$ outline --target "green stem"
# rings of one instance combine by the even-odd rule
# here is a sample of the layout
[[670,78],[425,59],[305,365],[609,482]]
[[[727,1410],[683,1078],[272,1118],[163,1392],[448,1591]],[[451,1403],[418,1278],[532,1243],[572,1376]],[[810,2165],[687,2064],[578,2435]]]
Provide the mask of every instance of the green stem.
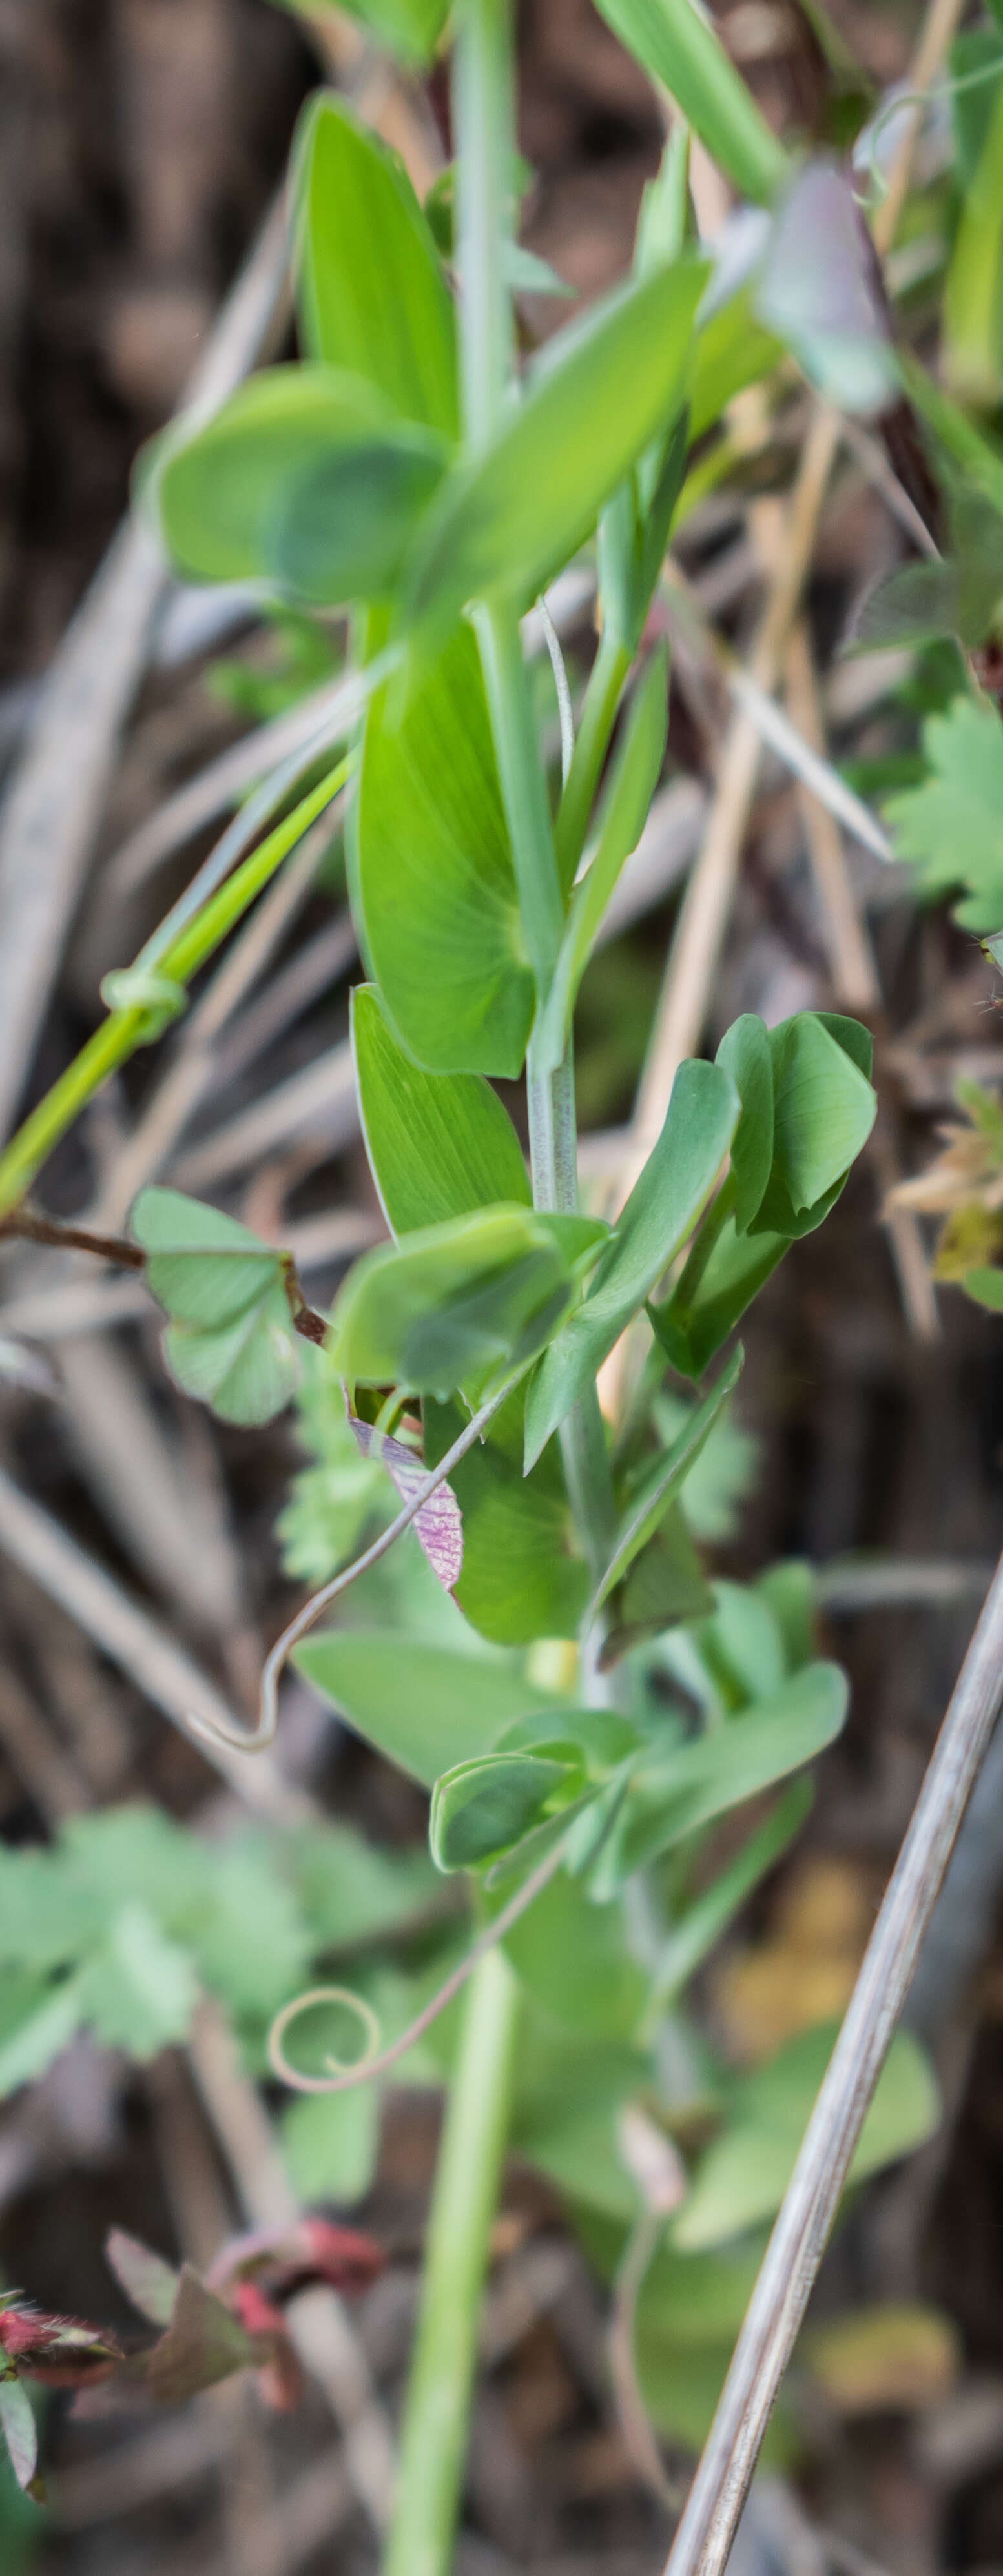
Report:
[[[156,1021],[147,1003],[140,1000],[113,1010],[24,1123],[0,1158],[0,1216],[17,1204],[51,1151],[113,1071],[156,1033]],[[182,929],[156,962],[158,977],[183,988],[218,947],[297,842],[345,783],[352,761],[344,759],[285,817],[206,902],[201,912]],[[137,987],[143,973],[143,959],[136,963]]]
[[536,981],[539,1007],[543,1007],[553,977],[565,922],[546,787],[516,611],[509,603],[493,600],[477,606],[476,625],[526,945]]
[[458,2052],[448,2097],[427,2234],[421,2302],[403,2423],[395,2510],[384,2565],[384,2576],[447,2576],[458,2517],[466,2439],[476,2362],[480,2304],[504,2153],[514,2069],[518,2005],[518,1985],[504,1954],[494,1949],[485,1956],[468,1988]]
[[555,827],[555,841],[560,885],[567,896],[581,858],[591,811],[625,679],[631,664],[630,651],[607,626],[601,635],[583,703],[570,771],[561,799]]

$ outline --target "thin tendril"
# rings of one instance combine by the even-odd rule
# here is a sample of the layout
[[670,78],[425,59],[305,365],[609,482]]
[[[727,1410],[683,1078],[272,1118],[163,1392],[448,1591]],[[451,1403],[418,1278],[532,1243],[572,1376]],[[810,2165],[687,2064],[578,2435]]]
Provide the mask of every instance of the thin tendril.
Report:
[[[925,108],[948,100],[962,92],[978,87],[998,78],[1003,68],[1003,54],[990,62],[942,83],[923,89],[901,91],[887,101],[872,124],[868,139],[868,176],[874,193],[872,204],[881,205],[888,195],[888,182],[878,165],[876,157],[878,143],[883,130],[895,116],[911,107]],[[858,203],[866,202],[858,197]]]
[[278,1713],[277,1696],[279,1679],[290,1652],[325,1608],[386,1553],[477,1440],[530,1365],[525,1361],[475,1414],[435,1468],[431,1470],[392,1521],[360,1555],[318,1590],[286,1626],[266,1659],[261,1676],[258,1723],[252,1732],[240,1724],[209,1719],[198,1712],[188,1712],[188,1728],[203,1742],[222,1743],[248,1753],[263,1750],[275,1740]]
[[349,2067],[321,2076],[310,2076],[297,2070],[285,2055],[283,2043],[290,2024],[306,2010],[327,2002],[355,2002],[378,2034],[379,2024],[371,2009],[343,1988],[316,1988],[296,1998],[281,2010],[271,2026],[267,2044],[270,2064],[275,2075],[294,2090],[307,2094],[331,2094],[345,2091],[384,2072],[406,2053],[461,1989],[483,1956],[498,1943],[545,1887],[565,1858],[567,1836],[562,1838],[477,1939],[428,2004],[415,2017],[398,2039],[377,2054],[366,2054]]
[[574,753],[575,741],[573,710],[565,663],[558,634],[545,599],[541,594],[537,604],[552,669],[560,719],[562,792],[567,783]]

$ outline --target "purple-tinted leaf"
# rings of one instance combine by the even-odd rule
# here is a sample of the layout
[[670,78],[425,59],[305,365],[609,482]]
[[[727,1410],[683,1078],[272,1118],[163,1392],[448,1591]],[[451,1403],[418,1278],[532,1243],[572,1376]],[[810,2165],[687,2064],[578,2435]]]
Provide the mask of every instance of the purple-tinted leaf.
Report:
[[153,2250],[127,2233],[117,2228],[110,2231],[105,2248],[106,2260],[129,2300],[139,2313],[157,2325],[166,2326],[170,2323],[179,2286],[179,2273]]
[[26,2392],[16,2376],[0,2377],[0,2425],[15,2476],[22,2490],[29,2490],[35,2477],[37,2459],[37,2435],[33,2411]]
[[[451,1590],[461,1576],[463,1558],[462,1518],[456,1497],[448,1483],[442,1483],[420,1509],[413,1524],[417,1538],[435,1574],[446,1589]],[[363,1456],[380,1456],[403,1502],[409,1502],[429,1472],[415,1453],[389,1435],[377,1435],[373,1426],[349,1413],[349,1423]]]
[[253,2364],[258,2357],[254,2342],[234,2315],[204,2284],[187,2264],[181,2272],[170,2326],[147,2358],[146,2377],[153,2394],[160,2402],[175,2404]]

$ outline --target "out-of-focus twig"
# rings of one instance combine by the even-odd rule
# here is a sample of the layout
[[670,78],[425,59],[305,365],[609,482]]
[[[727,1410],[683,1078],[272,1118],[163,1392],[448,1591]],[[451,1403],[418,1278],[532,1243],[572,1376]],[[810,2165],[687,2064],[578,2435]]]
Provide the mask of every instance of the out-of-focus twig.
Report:
[[767,2250],[707,2442],[668,2562],[667,2576],[722,2576],[777,2391],[786,2368],[834,2218],[852,2155],[935,1908],[958,1831],[991,1739],[1003,1690],[1003,1564],[1001,1560],[968,1650]]

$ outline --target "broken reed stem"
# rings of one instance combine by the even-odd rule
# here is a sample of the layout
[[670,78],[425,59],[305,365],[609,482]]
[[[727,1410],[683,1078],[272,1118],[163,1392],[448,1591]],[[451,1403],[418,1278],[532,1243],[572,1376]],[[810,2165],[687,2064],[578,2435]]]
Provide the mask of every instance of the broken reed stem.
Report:
[[850,2163],[907,1992],[965,1810],[991,1737],[1003,1691],[1003,1562],[1001,1558],[961,1671],[763,2262],[714,2420],[667,2565],[666,2576],[722,2576],[774,2402],[791,2353],[831,2228]]

